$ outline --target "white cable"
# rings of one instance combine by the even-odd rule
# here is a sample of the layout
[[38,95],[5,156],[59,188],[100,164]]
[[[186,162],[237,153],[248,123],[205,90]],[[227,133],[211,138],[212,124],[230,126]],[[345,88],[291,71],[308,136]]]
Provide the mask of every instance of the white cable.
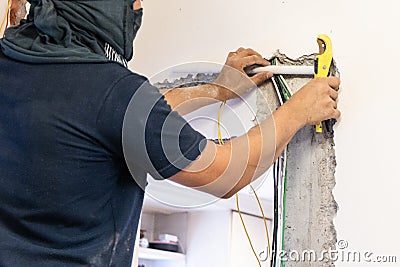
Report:
[[277,75],[281,75],[279,74],[286,75],[314,75],[314,66],[285,66],[269,65],[271,66],[259,67],[255,68],[247,71],[248,74],[255,74],[266,71],[271,72]]
[[274,88],[278,97],[279,103],[280,105],[279,106],[283,105],[283,101],[282,99],[279,91],[278,88],[275,78],[276,77],[272,77],[271,79],[273,83]]

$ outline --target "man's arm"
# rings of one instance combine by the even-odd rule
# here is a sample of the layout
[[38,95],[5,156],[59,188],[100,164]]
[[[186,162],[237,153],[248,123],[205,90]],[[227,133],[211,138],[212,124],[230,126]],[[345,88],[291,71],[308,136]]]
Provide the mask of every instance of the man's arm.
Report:
[[165,96],[166,100],[173,110],[177,111],[180,115],[184,115],[202,107],[208,105],[221,101],[225,101],[240,96],[254,88],[254,84],[259,85],[271,77],[272,77],[272,73],[268,72],[260,73],[254,76],[249,79],[246,74],[244,69],[247,67],[255,64],[265,66],[270,64],[267,60],[263,59],[261,55],[251,49],[240,48],[235,52],[229,53],[227,60],[218,78],[212,83],[192,87],[168,89],[159,91]]
[[288,143],[299,129],[306,125],[313,125],[320,121],[332,118],[337,118],[341,115],[337,108],[337,102],[338,94],[336,90],[339,86],[340,80],[334,77],[328,78],[319,78],[312,81],[299,90],[292,98],[258,126],[253,128],[246,134],[232,140],[222,145],[217,145],[209,141],[199,158],[186,168],[170,178],[174,182],[206,192],[222,198],[228,198],[265,172],[282,152]]
[[159,90],[164,95],[166,100],[171,107],[171,109],[176,111],[182,116],[200,108],[220,101],[224,101],[224,100],[220,93],[220,87],[217,85],[209,83],[211,84],[207,84],[191,87],[178,88]]

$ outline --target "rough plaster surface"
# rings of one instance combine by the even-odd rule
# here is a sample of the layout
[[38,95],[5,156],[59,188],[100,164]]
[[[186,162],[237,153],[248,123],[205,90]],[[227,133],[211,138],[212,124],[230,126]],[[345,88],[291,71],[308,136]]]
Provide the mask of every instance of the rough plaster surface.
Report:
[[[317,134],[312,126],[308,126],[298,132],[288,146],[288,166],[286,212],[285,247],[286,252],[296,251],[302,255],[303,251],[315,251],[317,260],[322,255],[324,250],[335,249],[336,239],[336,232],[333,222],[338,207],[334,199],[332,192],[335,185],[335,179],[334,175],[336,164],[333,138],[327,139],[321,134]],[[277,51],[276,56],[283,65],[313,65],[314,55],[305,56],[293,61]],[[278,101],[276,94],[271,82],[267,82],[260,89],[272,109],[276,109]],[[311,260],[296,262],[292,261],[286,262],[285,266],[289,267],[334,266],[333,262],[325,258],[321,263]],[[306,77],[284,76],[293,92],[301,88],[310,79]],[[269,113],[269,108],[265,107],[263,96],[258,95],[257,106],[259,119],[265,118]]]
[[217,78],[218,74],[219,73],[213,73],[207,74],[199,73],[194,75],[189,73],[186,77],[182,77],[178,79],[175,79],[171,81],[167,79],[166,79],[162,82],[158,82],[153,85],[157,87],[157,88],[162,89],[167,89],[185,87],[195,86],[198,85],[212,82]]

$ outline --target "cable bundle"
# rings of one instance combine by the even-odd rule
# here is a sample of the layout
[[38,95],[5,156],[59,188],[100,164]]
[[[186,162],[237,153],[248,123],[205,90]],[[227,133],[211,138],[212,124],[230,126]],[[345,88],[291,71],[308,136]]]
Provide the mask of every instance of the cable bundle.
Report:
[[[284,266],[284,261],[279,258],[281,256],[279,251],[284,251],[284,237],[286,205],[286,189],[287,167],[287,149],[285,149],[283,153],[279,157],[273,166],[274,188],[274,218],[273,235],[272,246],[273,254],[271,258],[271,267]],[[282,75],[278,75],[271,78],[277,95],[279,100],[280,105],[282,105],[291,98],[292,93],[288,85]],[[278,242],[279,238],[282,245],[281,248],[278,248]],[[277,59],[272,60],[273,65],[277,65]],[[277,236],[279,231],[281,231],[281,236]]]
[[[250,185],[251,188],[255,196],[261,212],[265,227],[268,245],[268,258],[270,258],[270,267],[284,266],[283,260],[279,258],[281,256],[279,251],[284,251],[284,236],[286,204],[286,189],[287,167],[287,151],[285,149],[281,156],[276,161],[273,166],[274,190],[274,211],[273,230],[272,245],[271,243],[265,215],[259,198],[254,188]],[[292,93],[288,85],[282,75],[278,75],[271,78],[280,104],[282,105],[291,98]],[[254,255],[257,260],[259,267],[261,267],[261,261],[258,254],[256,252],[245,224],[239,205],[239,197],[236,193],[236,205],[238,213],[250,246]],[[222,102],[219,109],[218,116],[218,144],[223,146],[224,142],[222,137],[221,128],[221,117],[225,102]],[[275,66],[277,64],[277,60],[273,58],[272,62]],[[282,244],[282,248],[278,248],[278,243]],[[282,232],[281,236],[277,236],[279,232]],[[272,247],[272,254],[271,251],[271,245]]]

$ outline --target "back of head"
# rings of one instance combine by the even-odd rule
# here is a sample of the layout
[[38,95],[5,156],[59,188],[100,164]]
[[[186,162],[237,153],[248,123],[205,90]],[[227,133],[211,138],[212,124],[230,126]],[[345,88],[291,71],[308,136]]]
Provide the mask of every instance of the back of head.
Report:
[[107,54],[109,50],[127,60],[132,59],[133,49],[133,41],[138,30],[137,21],[141,22],[142,10],[133,11],[133,0],[29,0],[31,6],[26,20],[22,20],[20,25],[7,29],[1,44],[3,52],[14,59],[34,63],[53,62],[108,62]]

